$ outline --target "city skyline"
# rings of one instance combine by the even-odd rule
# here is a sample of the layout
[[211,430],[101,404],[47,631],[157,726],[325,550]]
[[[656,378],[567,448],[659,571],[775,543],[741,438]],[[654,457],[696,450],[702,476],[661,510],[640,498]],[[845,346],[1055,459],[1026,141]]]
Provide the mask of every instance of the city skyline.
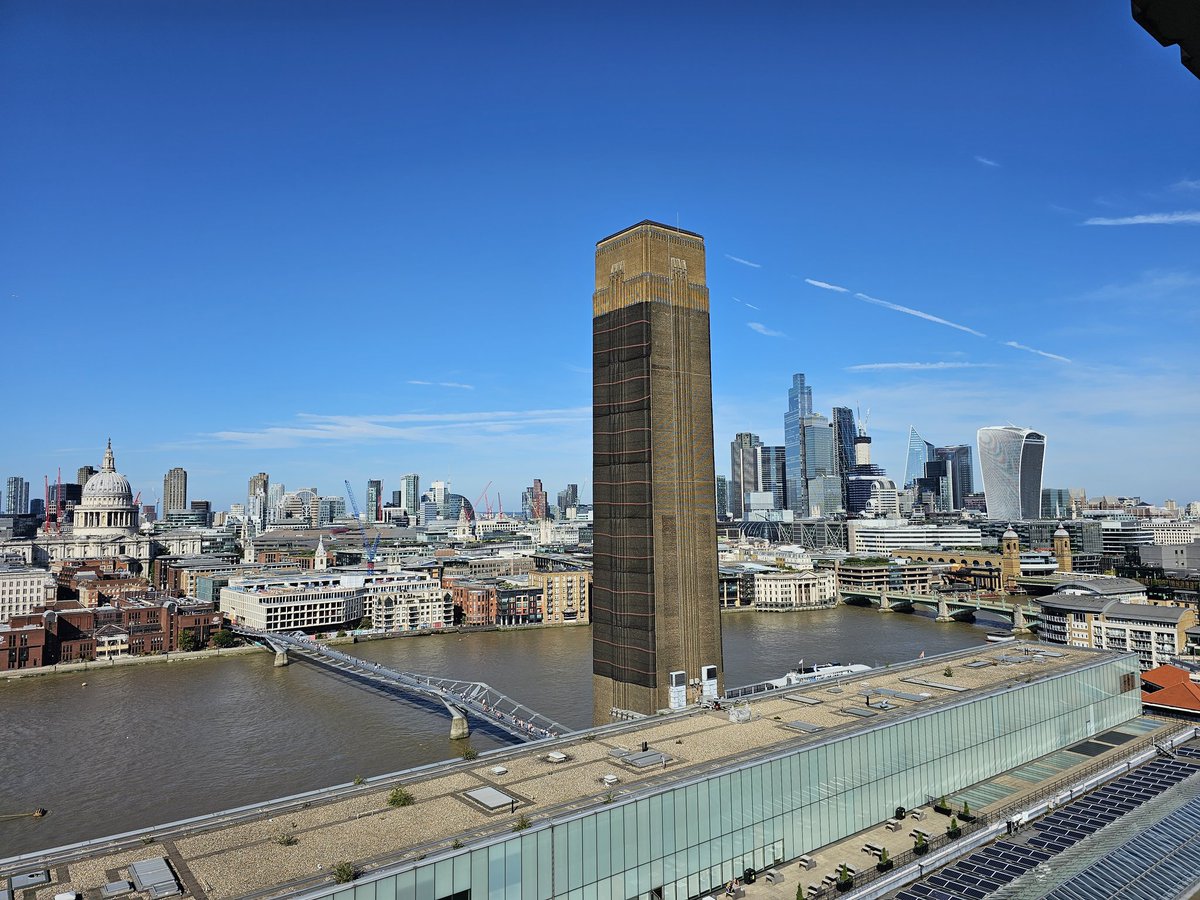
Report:
[[[1200,277],[1194,251],[1200,182],[1196,161],[1195,80],[1119,9],[1103,14],[1081,2],[1043,12],[1036,29],[1009,11],[974,10],[952,30],[939,10],[880,11],[865,21],[850,10],[746,12],[732,29],[714,15],[698,15],[677,44],[649,38],[676,27],[656,11],[637,36],[571,11],[518,29],[487,17],[455,25],[365,2],[352,17],[291,8],[286,35],[271,25],[279,4],[248,2],[220,13],[130,5],[121,12],[17,2],[0,10],[0,72],[13,87],[0,101],[0,115],[19,125],[0,155],[14,188],[0,220],[0,290],[16,334],[61,336],[70,351],[102,317],[138,360],[139,406],[75,401],[63,417],[32,401],[7,410],[0,475],[21,474],[39,497],[42,476],[97,463],[106,437],[115,439],[132,482],[148,497],[172,466],[188,469],[189,493],[227,508],[252,472],[330,492],[380,476],[389,492],[404,472],[451,480],[471,498],[491,479],[514,506],[532,476],[590,497],[590,374],[586,318],[564,298],[585,294],[592,240],[613,222],[651,217],[704,232],[710,249],[716,447],[743,430],[784,445],[780,413],[791,374],[806,372],[825,415],[834,406],[871,408],[874,460],[900,480],[909,424],[936,444],[968,443],[989,422],[1012,422],[1050,434],[1045,483],[1179,501],[1200,497],[1187,449],[1200,437],[1194,346]],[[671,101],[700,131],[687,160],[674,159],[675,136],[650,110],[621,109],[622,127],[602,156],[587,145],[594,121],[567,98],[633,87],[606,51],[617,36],[694,86]],[[99,385],[89,353],[61,352],[39,370],[40,396],[79,398],[80,385]],[[441,49],[448,40],[489,67],[490,81],[461,76]],[[959,28],[989,33],[986,52],[960,39]],[[163,367],[164,328],[184,348]],[[314,44],[329,70],[317,78],[309,69]],[[1146,442],[1168,420],[1177,439]],[[564,25],[578,36],[569,51],[555,39]],[[281,392],[282,364],[301,376]],[[171,79],[140,77],[161,67]]]

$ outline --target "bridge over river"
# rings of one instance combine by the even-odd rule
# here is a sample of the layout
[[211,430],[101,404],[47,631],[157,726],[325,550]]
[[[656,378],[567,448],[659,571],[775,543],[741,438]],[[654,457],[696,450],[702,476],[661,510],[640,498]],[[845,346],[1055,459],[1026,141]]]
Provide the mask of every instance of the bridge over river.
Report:
[[1007,619],[1012,622],[1013,633],[1029,633],[1033,624],[1040,622],[1041,610],[1030,600],[1026,599],[1025,604],[1008,602],[997,598],[985,599],[979,595],[927,594],[914,594],[867,589],[852,589],[840,591],[844,603],[867,603],[877,606],[882,613],[919,606],[937,609],[936,622],[946,622],[974,618],[976,614],[985,613]]
[[484,683],[458,680],[400,671],[355,657],[315,641],[304,635],[268,632],[236,625],[232,630],[240,635],[275,650],[277,667],[287,665],[290,655],[317,663],[362,681],[371,682],[428,700],[440,702],[450,714],[452,719],[450,736],[453,740],[469,735],[468,713],[520,740],[534,741],[565,736],[573,730],[535,711]]

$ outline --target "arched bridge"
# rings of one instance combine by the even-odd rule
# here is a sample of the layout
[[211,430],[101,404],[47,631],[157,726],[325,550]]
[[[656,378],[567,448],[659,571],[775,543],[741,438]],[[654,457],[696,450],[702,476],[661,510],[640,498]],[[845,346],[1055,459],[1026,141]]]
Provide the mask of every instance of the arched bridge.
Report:
[[463,681],[400,671],[347,654],[307,638],[289,634],[262,631],[236,624],[232,629],[235,633],[269,647],[276,652],[276,666],[287,665],[288,653],[294,653],[364,680],[377,682],[443,704],[452,717],[451,738],[465,737],[469,734],[468,713],[479,717],[494,726],[521,740],[532,741],[563,736],[573,730],[542,715],[484,683]]
[[964,597],[937,593],[929,594],[915,594],[867,589],[844,589],[840,592],[844,603],[862,600],[879,607],[880,611],[889,611],[920,606],[937,608],[937,621],[946,622],[963,618],[972,618],[977,613],[988,613],[1011,620],[1015,632],[1028,631],[1031,624],[1040,621],[1040,608],[1028,601],[1024,605],[1007,603],[997,600],[984,600],[978,596]]

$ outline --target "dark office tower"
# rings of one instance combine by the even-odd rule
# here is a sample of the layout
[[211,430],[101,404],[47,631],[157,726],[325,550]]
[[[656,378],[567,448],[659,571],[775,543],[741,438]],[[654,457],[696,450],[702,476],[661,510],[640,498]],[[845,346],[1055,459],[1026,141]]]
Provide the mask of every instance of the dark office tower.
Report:
[[578,506],[578,485],[573,483],[567,485],[564,489],[558,492],[557,501],[558,514],[560,519],[566,519],[568,509]]
[[526,488],[522,494],[522,512],[527,520],[539,521],[547,517],[548,496],[540,479],[535,478],[532,485]]
[[808,469],[804,431],[805,420],[812,415],[812,388],[806,384],[805,374],[798,373],[793,375],[793,382],[788,391],[788,407],[784,415],[784,436],[786,452],[787,481],[786,486],[786,508],[797,511],[797,517],[806,518],[810,515],[807,479]]
[[850,471],[855,464],[854,440],[857,435],[853,410],[845,407],[834,407],[832,411],[832,422],[835,462],[842,484],[842,493],[843,509],[847,509],[847,488]]
[[86,465],[78,469],[76,483],[82,487],[87,484],[87,482],[92,476],[96,474],[98,470],[94,466]]
[[772,508],[778,510],[785,509],[786,486],[789,482],[790,471],[787,467],[785,447],[764,445],[757,448],[758,460],[758,492],[771,492],[773,503]]
[[731,443],[731,462],[730,501],[729,511],[734,519],[743,519],[745,515],[745,497],[748,492],[758,491],[759,477],[758,467],[759,459],[757,448],[762,445],[759,437],[751,433],[738,433]]
[[958,511],[964,508],[965,497],[974,493],[972,449],[969,445],[955,445],[953,446],[936,448],[935,454],[938,459],[948,460],[953,470],[953,508]]
[[379,479],[369,479],[367,483],[365,518],[366,522],[379,522],[383,520],[382,508],[383,482]]
[[729,485],[728,480],[724,475],[717,474],[715,477],[716,489],[716,507],[717,517],[719,521],[724,521],[728,516]]
[[723,691],[721,628],[717,592],[709,302],[705,278],[705,247],[701,235],[646,221],[599,241],[595,258],[596,289],[593,297],[594,535],[593,632],[594,721],[609,722],[615,710],[647,714],[696,698],[694,684],[709,678],[708,690]]

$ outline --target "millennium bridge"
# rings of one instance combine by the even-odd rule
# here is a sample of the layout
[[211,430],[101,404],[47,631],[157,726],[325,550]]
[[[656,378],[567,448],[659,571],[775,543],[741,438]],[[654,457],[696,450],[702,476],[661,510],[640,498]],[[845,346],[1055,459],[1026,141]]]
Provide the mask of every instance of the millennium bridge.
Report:
[[341,652],[301,634],[267,632],[239,625],[232,628],[235,633],[271,649],[276,652],[275,666],[286,666],[291,655],[341,673],[359,682],[373,683],[430,701],[440,702],[451,716],[451,739],[465,738],[470,732],[468,713],[522,741],[534,741],[565,736],[573,730],[535,711],[486,684],[400,671]]

